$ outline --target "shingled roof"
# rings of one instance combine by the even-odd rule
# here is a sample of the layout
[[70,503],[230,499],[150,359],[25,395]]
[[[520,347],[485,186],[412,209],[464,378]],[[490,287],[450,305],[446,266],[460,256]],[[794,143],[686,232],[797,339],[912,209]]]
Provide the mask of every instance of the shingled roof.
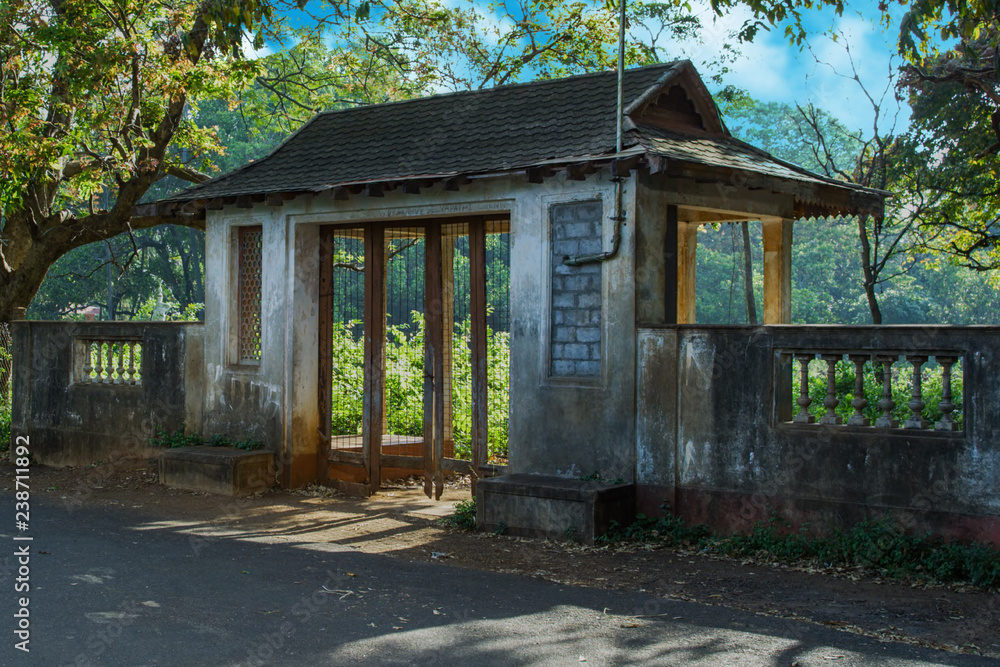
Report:
[[[369,183],[430,180],[522,170],[543,165],[578,163],[616,157],[616,72],[609,71],[473,91],[451,93],[391,103],[319,113],[264,158],[152,204],[159,210],[203,208],[210,202],[234,202],[234,198],[319,192],[333,188]],[[731,138],[709,94],[689,61],[626,70],[623,82],[625,107],[630,119],[626,145],[632,146],[628,154],[768,175],[775,181],[793,181],[850,190],[870,203],[882,201],[878,194],[810,173]],[[670,95],[679,99],[665,113],[656,106]],[[664,122],[671,124],[680,119],[681,132],[664,130]],[[842,204],[857,197],[838,197]]]

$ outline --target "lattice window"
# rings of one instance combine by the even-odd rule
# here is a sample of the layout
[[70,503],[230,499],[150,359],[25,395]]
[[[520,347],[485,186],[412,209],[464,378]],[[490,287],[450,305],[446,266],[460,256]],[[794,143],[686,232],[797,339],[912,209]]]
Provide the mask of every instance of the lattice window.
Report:
[[261,305],[262,283],[262,226],[247,226],[238,228],[238,254],[239,358],[239,362],[252,362],[259,361],[261,357]]

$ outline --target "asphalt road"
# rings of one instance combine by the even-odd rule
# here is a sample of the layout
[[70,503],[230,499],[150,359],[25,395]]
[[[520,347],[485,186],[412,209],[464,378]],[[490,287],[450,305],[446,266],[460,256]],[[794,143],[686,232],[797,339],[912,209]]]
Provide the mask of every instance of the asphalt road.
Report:
[[[810,624],[758,616],[717,607],[659,599],[645,595],[568,587],[524,577],[460,569],[436,561],[414,563],[325,544],[294,545],[191,535],[169,522],[146,519],[130,510],[99,508],[71,509],[56,501],[33,497],[29,530],[0,532],[3,616],[1,665],[110,665],[128,667],[159,665],[229,667],[259,665],[589,665],[766,665],[770,666],[919,665],[993,665],[997,661],[878,641]],[[16,650],[19,598],[29,596],[29,652]],[[29,544],[27,593],[15,592],[19,565],[16,550]],[[3,500],[13,526],[14,498],[4,493]]]

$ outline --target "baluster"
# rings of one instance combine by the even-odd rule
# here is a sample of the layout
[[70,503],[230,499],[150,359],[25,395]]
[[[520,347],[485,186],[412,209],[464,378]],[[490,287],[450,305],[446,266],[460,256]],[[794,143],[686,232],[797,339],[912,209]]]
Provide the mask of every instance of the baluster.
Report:
[[104,358],[102,344],[100,340],[94,340],[96,364],[94,370],[95,374],[93,382],[99,384],[104,381],[103,374],[104,368],[103,364]]
[[136,383],[136,378],[137,370],[135,366],[135,342],[130,341],[128,344],[129,348],[129,364],[127,372],[128,372],[129,384],[134,386]]
[[879,356],[875,359],[882,364],[882,398],[878,403],[878,407],[883,413],[876,421],[875,426],[881,428],[893,428],[897,427],[897,421],[892,417],[892,412],[896,405],[892,398],[892,365],[897,358],[893,356]]
[[120,342],[116,344],[117,346],[118,355],[117,376],[115,382],[117,384],[125,384],[126,380],[124,376],[124,360],[123,360],[125,344],[124,342]]
[[864,416],[863,411],[867,406],[868,402],[865,397],[864,388],[864,365],[869,358],[867,355],[854,354],[849,356],[855,367],[855,382],[854,397],[851,404],[855,411],[853,415],[849,418],[847,424],[853,426],[870,426],[870,420]]
[[[142,359],[143,347],[142,342],[136,342],[133,349],[138,351],[139,359],[135,366],[135,383],[140,386],[143,382],[142,366]],[[135,354],[135,350],[133,354]]]
[[956,406],[952,401],[952,388],[951,384],[952,374],[952,366],[957,362],[957,357],[945,356],[935,356],[936,360],[942,367],[942,399],[937,406],[942,411],[942,417],[940,421],[935,422],[935,430],[942,431],[956,431],[958,428],[950,414],[955,410]]
[[922,398],[922,366],[927,360],[926,356],[913,355],[905,358],[913,364],[912,390],[911,399],[907,405],[913,414],[909,417],[904,424],[904,428],[913,429],[924,429],[928,427],[928,422],[923,418],[922,413],[925,403]]
[[808,364],[816,356],[813,354],[793,354],[794,358],[800,362],[800,380],[799,395],[795,402],[801,407],[799,411],[793,418],[793,423],[802,423],[806,424],[815,422],[815,417],[809,413],[808,408],[812,401],[809,396],[808,377]]
[[88,339],[83,341],[85,353],[83,372],[84,381],[87,383],[93,383],[93,378],[92,373],[94,369],[92,362],[92,351],[93,341]]
[[836,414],[835,409],[838,405],[839,401],[836,396],[836,364],[840,359],[842,355],[835,355],[828,354],[820,356],[827,364],[826,380],[827,390],[827,395],[822,404],[827,408],[827,412],[820,418],[819,423],[824,424],[842,424],[842,418]]
[[114,366],[114,351],[112,342],[109,341],[105,343],[107,347],[107,362],[105,370],[106,374],[105,383],[111,384],[115,381],[113,380]]

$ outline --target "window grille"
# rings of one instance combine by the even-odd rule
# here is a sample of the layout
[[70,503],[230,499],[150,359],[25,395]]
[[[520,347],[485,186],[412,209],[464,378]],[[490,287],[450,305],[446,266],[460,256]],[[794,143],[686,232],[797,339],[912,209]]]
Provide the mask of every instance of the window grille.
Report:
[[262,226],[247,226],[238,228],[238,261],[239,353],[239,362],[258,362],[261,357],[261,305],[262,283]]

